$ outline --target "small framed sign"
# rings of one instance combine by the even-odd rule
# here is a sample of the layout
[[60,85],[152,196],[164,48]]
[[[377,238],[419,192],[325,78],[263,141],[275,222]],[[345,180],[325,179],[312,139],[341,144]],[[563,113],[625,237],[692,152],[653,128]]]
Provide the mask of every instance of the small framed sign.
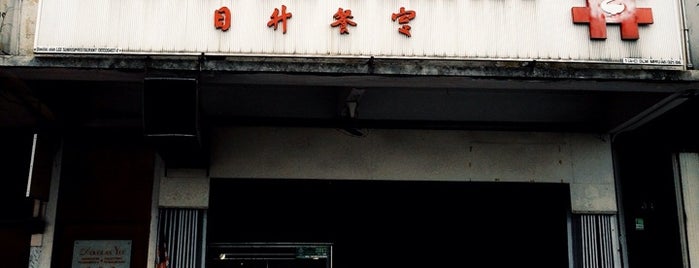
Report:
[[72,268],[130,268],[131,245],[133,241],[129,240],[75,240],[74,245],[72,263]]
[[645,229],[645,225],[644,220],[643,218],[635,218],[635,229],[639,231],[643,231]]

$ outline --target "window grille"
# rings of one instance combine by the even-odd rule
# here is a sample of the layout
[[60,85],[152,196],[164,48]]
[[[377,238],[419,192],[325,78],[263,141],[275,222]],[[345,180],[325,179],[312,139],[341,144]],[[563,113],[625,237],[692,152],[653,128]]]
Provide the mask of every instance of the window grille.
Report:
[[621,267],[616,217],[615,215],[593,214],[578,214],[573,216],[575,229],[574,236],[575,268],[616,268]]
[[156,267],[179,268],[192,268],[203,267],[205,227],[205,210],[197,209],[165,208],[159,208],[158,245],[156,260],[159,265]]

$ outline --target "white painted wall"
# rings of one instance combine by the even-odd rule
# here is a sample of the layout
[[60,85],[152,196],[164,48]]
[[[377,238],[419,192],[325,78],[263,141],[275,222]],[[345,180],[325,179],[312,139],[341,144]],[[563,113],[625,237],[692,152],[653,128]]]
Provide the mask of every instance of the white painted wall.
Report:
[[209,178],[254,178],[398,180],[471,181],[489,181],[566,183],[570,185],[573,212],[609,213],[617,211],[610,143],[605,137],[583,134],[521,132],[501,132],[418,130],[368,130],[366,137],[355,137],[335,129],[307,128],[233,127],[214,129],[212,140],[212,154]]

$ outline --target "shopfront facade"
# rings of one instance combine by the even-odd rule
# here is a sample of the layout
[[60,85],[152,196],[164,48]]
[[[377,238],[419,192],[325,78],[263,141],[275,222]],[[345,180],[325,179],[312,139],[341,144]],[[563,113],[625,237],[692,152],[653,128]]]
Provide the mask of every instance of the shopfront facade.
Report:
[[549,0],[448,1],[197,1],[135,1],[104,2],[63,0],[22,1],[3,0],[2,35],[2,117],[7,151],[2,154],[9,183],[3,201],[9,209],[1,231],[12,237],[2,245],[20,267],[80,267],[108,263],[116,267],[387,267],[413,265],[429,266],[644,267],[692,267],[697,261],[697,191],[696,99],[699,81],[693,65],[695,4],[688,1],[600,0],[565,2]]

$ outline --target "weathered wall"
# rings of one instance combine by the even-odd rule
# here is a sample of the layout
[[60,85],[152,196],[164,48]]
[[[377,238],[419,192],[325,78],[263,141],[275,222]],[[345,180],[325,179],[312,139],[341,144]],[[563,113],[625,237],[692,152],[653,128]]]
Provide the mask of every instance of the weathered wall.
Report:
[[0,55],[33,55],[34,36],[36,25],[38,0],[28,0],[24,1],[16,0],[0,0]]
[[21,2],[21,12],[19,34],[18,55],[33,55],[34,39],[35,35],[39,0],[25,0]]
[[12,20],[14,16],[16,8],[15,7],[18,1],[12,0],[0,0],[0,54],[9,54],[10,46],[10,42],[11,32],[14,24]]
[[209,176],[221,178],[294,178],[329,179],[406,180],[479,181],[494,181],[570,183],[572,208],[576,212],[615,212],[616,208],[613,171],[609,141],[595,135],[555,133],[448,131],[426,130],[369,130],[365,137],[355,137],[334,129],[296,128],[223,128],[214,130],[212,140],[212,161]]
[[616,194],[614,181],[613,162],[610,141],[604,137],[580,134],[570,134],[569,138],[571,154],[572,175],[571,180],[571,202],[574,211],[583,212],[597,212],[616,211],[617,207]]
[[195,208],[204,208],[208,207],[209,201],[209,179],[205,170],[197,169],[167,169],[159,180],[159,200],[158,205],[162,207]]

